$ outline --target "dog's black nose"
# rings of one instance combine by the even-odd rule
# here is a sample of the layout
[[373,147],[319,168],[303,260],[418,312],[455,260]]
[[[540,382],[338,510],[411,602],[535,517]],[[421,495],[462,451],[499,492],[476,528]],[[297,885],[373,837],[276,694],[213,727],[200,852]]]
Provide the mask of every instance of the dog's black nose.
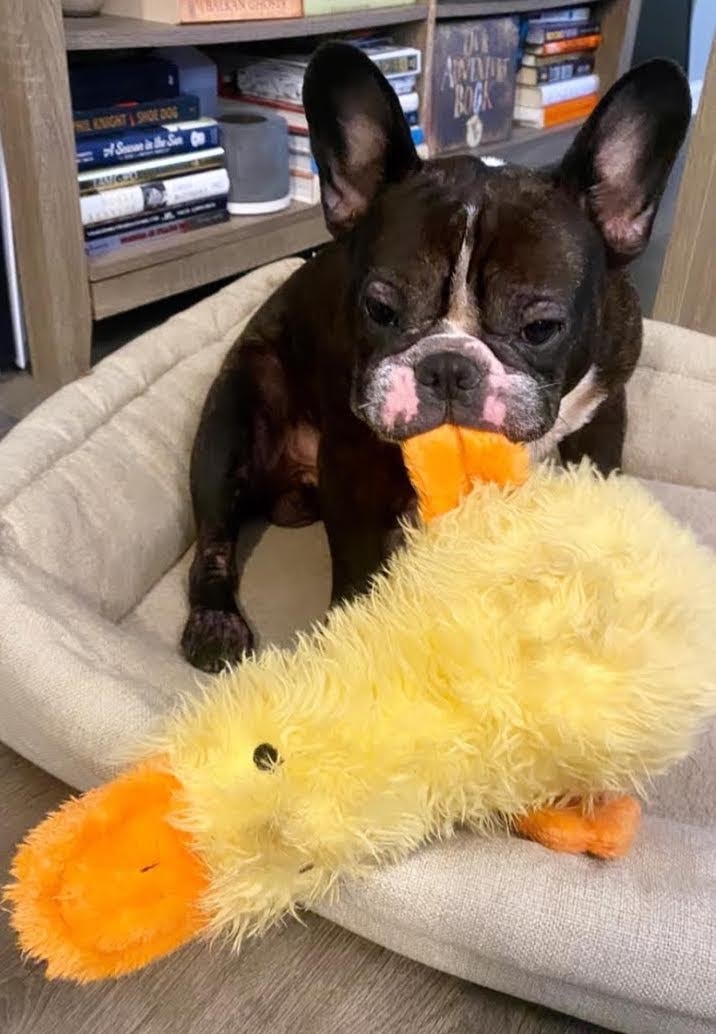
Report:
[[457,398],[459,393],[468,391],[475,387],[481,378],[480,368],[470,359],[456,352],[447,351],[430,354],[417,365],[415,372],[418,383],[430,389],[438,400],[447,401]]

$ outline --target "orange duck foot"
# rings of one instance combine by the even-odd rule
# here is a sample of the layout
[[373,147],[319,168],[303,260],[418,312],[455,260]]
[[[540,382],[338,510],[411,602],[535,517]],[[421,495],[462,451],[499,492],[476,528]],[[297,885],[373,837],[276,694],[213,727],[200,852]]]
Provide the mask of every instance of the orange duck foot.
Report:
[[516,820],[514,825],[518,833],[553,850],[565,853],[586,853],[604,859],[615,859],[625,856],[631,847],[639,826],[642,807],[635,798],[628,796],[619,796],[596,803],[591,813],[585,813],[579,803],[570,806],[545,808],[531,813]]

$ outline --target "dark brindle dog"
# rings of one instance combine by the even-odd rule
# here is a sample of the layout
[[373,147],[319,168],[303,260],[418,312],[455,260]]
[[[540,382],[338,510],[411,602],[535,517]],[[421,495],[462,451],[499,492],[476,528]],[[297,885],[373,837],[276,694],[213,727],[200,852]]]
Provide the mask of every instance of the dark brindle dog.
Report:
[[557,169],[534,172],[514,167],[492,168],[466,155],[421,163],[394,93],[367,57],[349,45],[331,44],[319,49],[306,74],[304,96],[313,149],[320,171],[324,214],[335,241],[299,270],[261,307],[229,354],[207,398],[192,456],[191,487],[199,539],[190,575],[190,614],[181,643],[189,661],[210,672],[251,648],[251,633],[236,604],[235,542],[242,523],[256,515],[287,527],[325,520],[333,564],[333,600],[345,599],[363,590],[395,542],[398,522],[414,502],[397,441],[448,420],[465,426],[498,430],[515,440],[557,442],[566,461],[589,455],[604,472],[620,465],[626,418],[624,387],[641,351],[641,317],[637,299],[624,268],[647,244],[657,207],[690,118],[690,95],[683,74],[671,63],[656,60],[627,73],[599,104]]

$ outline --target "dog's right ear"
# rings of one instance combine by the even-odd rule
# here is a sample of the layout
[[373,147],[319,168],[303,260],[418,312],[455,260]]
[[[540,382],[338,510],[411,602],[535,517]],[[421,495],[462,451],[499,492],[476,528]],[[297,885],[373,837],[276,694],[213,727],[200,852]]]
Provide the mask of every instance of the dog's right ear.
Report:
[[351,229],[367,209],[382,186],[399,181],[420,165],[411,134],[396,94],[372,61],[359,48],[343,43],[329,43],[319,47],[309,63],[304,80],[303,100],[309,127],[313,155],[319,170],[323,210],[329,231],[336,237]]

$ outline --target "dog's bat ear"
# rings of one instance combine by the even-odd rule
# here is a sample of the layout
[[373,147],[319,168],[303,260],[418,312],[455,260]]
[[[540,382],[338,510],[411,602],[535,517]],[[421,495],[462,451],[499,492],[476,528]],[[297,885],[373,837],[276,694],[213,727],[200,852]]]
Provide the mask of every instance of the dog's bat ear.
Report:
[[638,66],[619,79],[603,98],[575,138],[556,173],[557,180],[582,204],[601,232],[612,264],[624,264],[641,253],[649,239],[655,215],[671,169],[688,128],[691,112],[691,99],[687,79],[677,65],[667,60],[657,59]]
[[335,237],[352,228],[367,209],[382,186],[397,182],[420,166],[410,131],[396,94],[372,61],[356,47],[343,43],[327,43],[320,47],[311,59],[304,78],[303,99],[310,132],[312,152],[319,169],[322,203],[328,228]]

